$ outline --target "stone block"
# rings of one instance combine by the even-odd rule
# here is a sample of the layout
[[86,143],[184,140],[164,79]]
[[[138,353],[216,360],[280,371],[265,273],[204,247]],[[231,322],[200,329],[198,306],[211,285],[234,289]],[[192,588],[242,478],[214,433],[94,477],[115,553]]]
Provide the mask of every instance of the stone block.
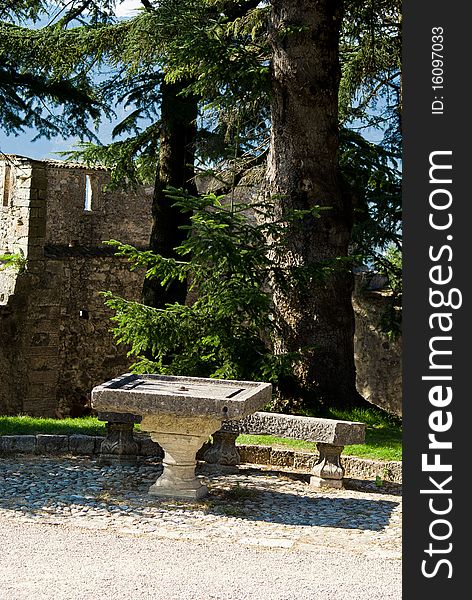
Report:
[[342,479],[332,479],[322,478],[314,475],[310,477],[309,485],[314,488],[321,489],[343,489],[343,484]]
[[46,224],[39,219],[30,220],[29,229],[29,235],[30,239],[42,239],[44,244],[44,237],[46,233],[45,225]]
[[310,471],[314,466],[318,459],[318,455],[312,453],[304,452],[294,452],[294,461],[293,466],[295,469],[304,470]]
[[38,434],[36,437],[36,454],[60,454],[69,452],[69,436],[65,435],[43,434]]
[[91,455],[95,454],[96,440],[95,436],[84,435],[80,434],[74,434],[69,436],[69,453],[77,455]]
[[286,450],[274,449],[272,447],[270,457],[270,464],[276,466],[283,466],[294,467],[294,452],[290,450]]
[[28,378],[31,384],[42,384],[52,386],[56,383],[58,376],[57,371],[52,369],[48,370],[42,369],[44,370],[37,370],[33,371],[29,374]]
[[237,445],[240,456],[241,463],[262,464],[270,464],[271,451],[271,447],[259,446],[249,446]]
[[266,404],[271,398],[272,387],[270,383],[213,379],[209,378],[183,377],[144,374],[140,375],[127,373],[93,388],[92,393],[92,407],[99,412],[117,412],[125,408],[127,412],[146,416],[158,414],[197,418],[217,419],[220,423],[228,418],[241,419]]
[[387,462],[368,459],[361,459],[357,457],[349,456],[342,456],[342,461],[345,471],[345,476],[353,479],[370,480],[374,480],[378,477],[385,481],[402,484],[402,463],[399,461],[391,461]]
[[[50,347],[42,346],[35,346],[37,347],[30,346],[25,353],[26,356],[30,356],[54,357],[58,356],[59,351],[57,346],[48,346]],[[25,411],[26,413],[26,408]]]
[[353,422],[330,419],[325,419],[276,413],[255,412],[237,423],[238,428],[240,433],[251,434],[264,434],[282,437],[342,446],[347,445],[365,443],[365,423]]
[[13,435],[11,436],[0,436],[0,454],[34,454],[36,447],[36,436],[32,435]]
[[95,443],[94,452],[95,455],[99,455],[100,453],[101,447],[105,438],[104,436],[93,436],[94,438]]
[[32,207],[30,210],[30,218],[33,219],[39,219],[43,220],[45,218],[46,212],[45,208],[46,209],[45,205],[40,207]]

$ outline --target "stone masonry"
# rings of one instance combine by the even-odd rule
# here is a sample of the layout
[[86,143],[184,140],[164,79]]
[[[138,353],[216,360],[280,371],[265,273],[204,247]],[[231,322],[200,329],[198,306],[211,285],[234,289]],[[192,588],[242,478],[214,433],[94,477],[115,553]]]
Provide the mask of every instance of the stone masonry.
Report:
[[401,335],[394,339],[389,339],[381,325],[382,318],[390,301],[390,293],[384,289],[381,278],[366,274],[356,276],[356,284],[353,296],[353,306],[355,314],[355,329],[354,346],[356,370],[356,386],[360,394],[370,402],[397,416],[402,417],[402,339]]
[[125,349],[117,347],[111,333],[110,313],[98,292],[110,290],[129,299],[139,299],[142,283],[142,273],[130,272],[127,261],[114,257],[112,249],[102,243],[112,238],[144,248],[148,242],[151,225],[152,188],[141,188],[135,191],[105,191],[109,176],[104,169],[88,169],[81,165],[49,161],[36,161],[13,155],[0,160],[0,253],[22,254],[26,262],[24,269],[6,268],[0,272],[0,414],[25,413],[38,416],[80,415],[88,404],[92,387],[127,370],[129,365]]

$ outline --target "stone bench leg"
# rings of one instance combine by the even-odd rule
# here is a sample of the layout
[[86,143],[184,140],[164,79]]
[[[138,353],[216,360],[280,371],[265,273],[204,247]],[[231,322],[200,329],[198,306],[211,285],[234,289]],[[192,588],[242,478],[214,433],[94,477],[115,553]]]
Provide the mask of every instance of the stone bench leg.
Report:
[[100,449],[99,463],[107,465],[114,464],[135,464],[137,461],[138,445],[133,436],[134,423],[106,422],[106,437],[102,443]]
[[323,443],[317,443],[317,447],[319,452],[319,457],[318,461],[313,468],[311,472],[310,485],[319,488],[335,488],[339,489],[343,488],[343,484],[344,468],[342,467],[340,459],[344,446],[339,446]]
[[219,430],[212,435],[213,441],[212,445],[206,450],[203,456],[204,461],[216,470],[220,470],[226,473],[239,473],[238,465],[240,464],[240,456],[235,443],[238,433]]

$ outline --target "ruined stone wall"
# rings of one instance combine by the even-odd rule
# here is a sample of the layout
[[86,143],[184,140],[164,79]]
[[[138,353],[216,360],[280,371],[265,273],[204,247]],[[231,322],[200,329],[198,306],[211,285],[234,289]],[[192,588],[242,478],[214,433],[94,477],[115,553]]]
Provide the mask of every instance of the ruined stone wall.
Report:
[[[21,403],[16,402],[16,411],[38,416],[57,416],[80,415],[89,400],[92,387],[127,370],[129,366],[125,348],[116,346],[111,331],[110,312],[104,303],[99,291],[111,290],[129,299],[138,299],[142,285],[142,273],[130,272],[126,261],[107,255],[80,254],[81,250],[77,248],[72,255],[65,254],[63,250],[45,255],[41,269],[23,276],[15,297],[21,297],[24,304],[15,306],[14,313],[16,322],[14,347],[21,360],[16,362],[11,378],[19,382],[22,389],[17,389],[17,395],[21,397]],[[12,403],[4,403],[12,413]]]
[[79,165],[65,167],[63,163],[58,164],[51,161],[45,164],[48,183],[46,243],[53,245],[81,245],[91,247],[100,246],[104,241],[114,239],[142,247],[149,243],[150,209],[153,189],[141,187],[137,190],[121,190],[107,191],[109,176],[105,170],[91,170]]
[[28,243],[30,202],[30,191],[33,165],[25,159],[17,158],[15,160],[3,158],[0,163],[0,252],[17,252],[22,251],[26,256]]
[[82,406],[90,401],[90,391],[96,385],[129,370],[132,360],[127,358],[125,347],[116,345],[111,329],[113,324],[110,320],[112,313],[106,306],[100,291],[111,291],[130,300],[139,300],[143,281],[143,272],[130,272],[127,261],[111,256],[76,255],[74,256],[60,256],[49,262],[49,269],[56,271],[50,279],[52,287],[55,279],[62,282],[62,295],[59,334],[59,351],[61,362],[56,395],[58,410],[63,414],[80,412]]
[[390,341],[380,323],[390,301],[389,293],[381,289],[369,289],[369,280],[365,277],[357,277],[355,292],[353,296],[353,305],[355,313],[355,333],[354,344],[356,371],[356,385],[359,393],[372,403],[397,416],[402,416],[402,335]]
[[78,166],[68,167],[46,162],[12,158],[10,172],[9,204],[2,207],[1,219],[0,249],[16,252],[21,248],[27,262],[23,273],[16,270],[0,271],[0,290],[4,296],[0,322],[0,364],[1,372],[0,413],[7,414],[25,413],[38,416],[80,414],[93,386],[128,369],[129,362],[124,348],[117,348],[110,330],[111,322],[99,291],[111,290],[131,299],[139,299],[144,273],[130,273],[128,262],[113,256],[111,249],[102,245],[102,240],[113,238],[140,246],[145,245],[150,235],[152,194],[143,188],[131,194],[102,191],[109,175],[103,171],[89,172],[93,187],[90,210],[84,210],[86,182],[84,169]]
[[0,305],[0,412],[11,412],[15,407],[11,406],[12,399],[16,396],[13,392],[12,362],[8,350],[12,343],[13,337],[11,314],[10,308]]
[[44,164],[21,157],[5,157],[0,163],[0,177],[3,183],[1,196],[2,200],[0,216],[0,250],[8,253],[21,254],[26,263],[19,268],[9,267],[0,271],[0,307],[2,311],[0,338],[0,363],[2,367],[2,392],[0,396],[0,411],[7,414],[16,414],[24,411],[24,402],[30,392],[29,367],[28,353],[24,353],[33,343],[27,329],[29,294],[38,282],[38,278],[35,274],[37,259],[42,257],[45,229],[46,184]]
[[[28,250],[28,245],[31,193],[32,163],[20,157],[11,158],[7,157],[0,160],[0,254],[17,254],[26,257]],[[0,305],[6,305],[9,297],[14,291],[17,273],[13,267],[2,268],[0,275]]]

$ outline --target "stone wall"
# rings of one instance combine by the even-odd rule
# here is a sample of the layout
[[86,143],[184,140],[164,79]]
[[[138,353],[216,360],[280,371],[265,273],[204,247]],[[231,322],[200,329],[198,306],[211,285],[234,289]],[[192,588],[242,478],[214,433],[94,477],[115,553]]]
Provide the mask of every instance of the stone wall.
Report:
[[5,412],[9,412],[15,408],[11,406],[11,402],[15,395],[12,388],[13,379],[12,376],[12,363],[8,348],[11,347],[13,336],[11,314],[11,310],[7,307],[0,305],[0,407]]
[[13,345],[21,360],[14,365],[14,379],[22,383],[20,410],[28,414],[42,416],[79,415],[89,401],[92,387],[127,370],[129,366],[125,348],[117,348],[111,331],[111,312],[106,307],[99,291],[110,290],[131,299],[139,299],[142,282],[142,273],[130,272],[128,263],[124,260],[105,255],[79,255],[80,249],[73,256],[61,255],[46,255],[41,268],[33,274],[30,270],[21,277],[16,290],[15,298],[22,297],[24,303],[15,305],[16,332]]
[[3,159],[0,163],[0,252],[17,252],[22,251],[25,256],[27,252],[29,230],[30,200],[30,192],[33,166],[33,162],[18,157],[11,161]]
[[[33,163],[19,157],[9,160],[0,160],[0,254],[17,254],[26,257],[28,250],[30,218],[31,209],[30,205],[31,181],[32,177]],[[6,305],[9,297],[14,291],[17,274],[13,268],[6,268],[0,272],[0,305]]]
[[390,340],[381,326],[381,321],[390,301],[390,294],[371,282],[369,276],[357,276],[355,291],[353,298],[353,305],[356,319],[354,344],[356,371],[356,383],[358,391],[370,402],[397,416],[402,416],[402,336]]
[[[139,246],[146,246],[149,241],[150,210],[153,188],[141,187],[137,190],[107,190],[109,176],[104,169],[91,170],[76,164],[64,167],[64,163],[50,161],[45,164],[48,183],[47,207],[46,243],[53,245],[89,246],[94,247],[103,245],[103,241],[113,239]],[[86,210],[86,196],[89,196],[89,209]]]
[[[109,177],[104,170],[91,171],[77,165],[65,165],[12,157],[1,163],[5,177],[5,161],[9,167],[9,200],[2,205],[0,236],[0,251],[22,252],[26,260],[26,267],[23,272],[10,268],[0,272],[0,295],[4,295],[0,307],[0,360],[1,374],[0,413],[7,414],[25,413],[40,416],[80,415],[88,403],[92,386],[128,370],[129,366],[125,348],[117,348],[111,331],[110,314],[98,292],[110,290],[130,299],[139,299],[144,273],[130,271],[127,261],[113,256],[112,249],[102,244],[103,240],[111,238],[141,246],[150,238],[152,190],[143,188],[130,193],[104,191]],[[86,174],[92,181],[93,190],[90,210],[85,210]]]
[[130,360],[126,355],[126,348],[117,345],[110,331],[112,324],[110,320],[111,312],[105,305],[100,292],[109,290],[130,300],[139,300],[143,277],[142,272],[130,272],[128,261],[111,256],[87,256],[59,257],[49,263],[56,271],[56,277],[64,283],[61,307],[59,338],[59,350],[63,366],[59,373],[57,385],[57,404],[60,412],[67,413],[69,407],[80,408],[85,400],[89,401],[91,389],[96,385],[129,370]]

